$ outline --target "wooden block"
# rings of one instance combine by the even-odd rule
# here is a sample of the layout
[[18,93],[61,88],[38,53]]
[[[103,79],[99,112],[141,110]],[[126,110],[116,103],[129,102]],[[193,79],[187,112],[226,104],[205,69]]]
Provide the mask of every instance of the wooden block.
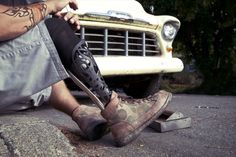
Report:
[[181,112],[165,111],[164,111],[162,115],[148,126],[159,132],[165,132],[180,129],[187,128],[191,127],[191,118],[189,117],[184,117],[184,116]]

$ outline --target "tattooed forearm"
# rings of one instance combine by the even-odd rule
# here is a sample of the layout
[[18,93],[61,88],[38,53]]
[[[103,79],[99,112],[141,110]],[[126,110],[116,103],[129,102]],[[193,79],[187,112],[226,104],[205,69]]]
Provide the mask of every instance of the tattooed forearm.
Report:
[[22,7],[13,7],[15,8],[10,8],[7,10],[3,12],[5,14],[9,16],[20,17],[22,17],[29,16],[30,12],[31,12],[29,8],[25,7],[20,8]]
[[43,19],[46,16],[47,6],[45,3],[37,3],[39,4],[34,4],[29,6],[21,7],[16,7],[10,8],[3,12],[2,13],[9,16],[21,18],[28,18],[29,21],[25,23],[27,23],[24,27],[28,30],[30,29]]

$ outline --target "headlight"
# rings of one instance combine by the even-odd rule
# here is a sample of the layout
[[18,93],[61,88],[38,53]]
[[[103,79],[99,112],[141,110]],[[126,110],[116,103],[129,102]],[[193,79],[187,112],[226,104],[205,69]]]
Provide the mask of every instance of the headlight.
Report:
[[164,38],[164,39],[169,40],[173,40],[175,37],[177,33],[177,29],[176,28],[172,23],[165,23],[163,27],[162,33]]

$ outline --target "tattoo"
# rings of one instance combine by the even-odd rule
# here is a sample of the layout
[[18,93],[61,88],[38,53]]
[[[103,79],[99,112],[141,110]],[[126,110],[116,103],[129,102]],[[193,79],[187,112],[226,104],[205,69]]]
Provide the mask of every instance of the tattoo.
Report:
[[15,8],[10,8],[4,12],[3,13],[10,16],[18,17],[22,17],[29,16],[30,12],[30,9],[26,7],[21,7],[23,8],[17,7],[13,7]]
[[30,23],[28,25],[24,26],[28,31],[30,29],[34,26],[39,22],[46,16],[47,6],[45,3],[37,3],[39,4],[35,4],[25,7],[16,7],[10,8],[3,12],[2,13],[9,16],[22,18],[24,17],[28,17]]

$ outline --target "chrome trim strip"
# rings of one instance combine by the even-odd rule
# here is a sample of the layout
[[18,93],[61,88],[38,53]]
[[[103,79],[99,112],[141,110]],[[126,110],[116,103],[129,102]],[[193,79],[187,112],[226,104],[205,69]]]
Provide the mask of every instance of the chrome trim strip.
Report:
[[128,56],[129,42],[129,33],[126,29],[125,34],[125,56]]
[[85,27],[81,27],[80,31],[81,37],[81,39],[85,39]]
[[146,56],[146,33],[144,31],[142,34],[142,48],[143,52],[142,56]]
[[108,56],[108,30],[107,27],[104,31],[104,56]]

